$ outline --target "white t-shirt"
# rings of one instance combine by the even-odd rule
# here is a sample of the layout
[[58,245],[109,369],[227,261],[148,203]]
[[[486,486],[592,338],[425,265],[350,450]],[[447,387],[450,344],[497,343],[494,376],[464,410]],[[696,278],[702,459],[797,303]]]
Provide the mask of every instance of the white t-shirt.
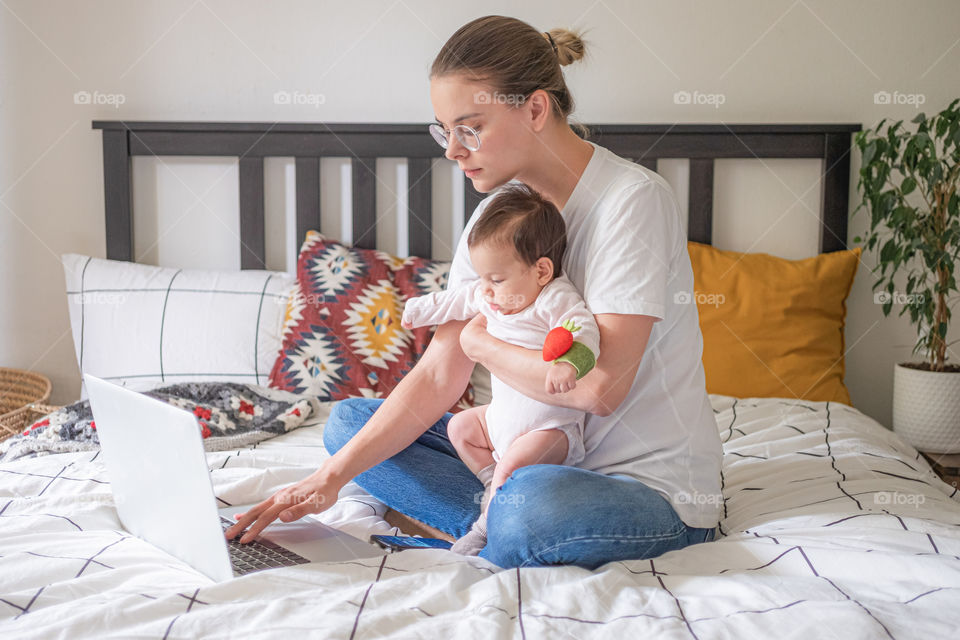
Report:
[[[666,497],[687,526],[711,528],[717,526],[722,506],[720,479],[722,446],[706,388],[702,357],[703,344],[693,292],[693,274],[677,202],[670,185],[659,175],[592,142],[595,151],[561,213],[566,223],[568,244],[561,267],[579,291],[593,314],[639,314],[657,317],[632,385],[621,405],[607,418],[588,413],[584,429],[586,455],[577,467],[609,475],[623,475],[639,480]],[[461,235],[446,286],[449,290],[478,277],[471,263],[466,242],[470,230],[496,191],[480,202]],[[606,345],[600,343],[601,363]]]

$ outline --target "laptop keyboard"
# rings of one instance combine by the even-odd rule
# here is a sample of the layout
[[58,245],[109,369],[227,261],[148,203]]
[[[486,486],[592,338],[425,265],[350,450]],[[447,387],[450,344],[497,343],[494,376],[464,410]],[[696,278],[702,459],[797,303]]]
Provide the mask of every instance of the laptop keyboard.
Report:
[[[246,544],[239,543],[239,534],[236,538],[228,540],[228,548],[232,566],[237,575],[242,575],[252,572],[265,569],[291,566],[309,563],[309,560],[268,540],[255,540]],[[236,523],[225,517],[221,516],[221,523],[224,531]]]

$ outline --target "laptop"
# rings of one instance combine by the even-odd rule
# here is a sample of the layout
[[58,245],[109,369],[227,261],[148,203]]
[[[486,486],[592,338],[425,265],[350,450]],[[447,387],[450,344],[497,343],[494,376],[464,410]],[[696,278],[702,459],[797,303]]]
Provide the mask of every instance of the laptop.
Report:
[[238,505],[218,510],[197,420],[193,413],[85,373],[84,379],[120,521],[127,531],[176,557],[218,582],[259,570],[312,562],[351,560],[384,555],[383,549],[325,525],[308,516],[292,523],[273,522],[249,545],[226,539],[224,530],[235,522],[232,514],[245,512],[254,505]]

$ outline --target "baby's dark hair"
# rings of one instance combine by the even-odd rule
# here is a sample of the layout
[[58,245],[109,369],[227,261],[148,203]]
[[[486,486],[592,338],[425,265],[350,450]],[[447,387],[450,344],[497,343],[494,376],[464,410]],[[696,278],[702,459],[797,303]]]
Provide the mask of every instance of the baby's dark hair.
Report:
[[562,261],[566,248],[566,229],[564,220],[555,205],[544,198],[536,191],[523,184],[508,184],[491,200],[471,230],[467,240],[470,247],[487,242],[493,242],[502,246],[513,247],[521,261],[531,267],[540,257],[549,257],[553,263],[553,278],[560,277]]

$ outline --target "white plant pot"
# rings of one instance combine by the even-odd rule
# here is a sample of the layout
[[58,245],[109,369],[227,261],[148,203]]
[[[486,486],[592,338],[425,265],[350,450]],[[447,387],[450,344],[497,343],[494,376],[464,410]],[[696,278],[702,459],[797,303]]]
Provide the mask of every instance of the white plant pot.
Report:
[[894,375],[893,416],[893,431],[919,450],[926,452],[947,453],[960,453],[960,372],[937,372],[914,369],[896,364]]

